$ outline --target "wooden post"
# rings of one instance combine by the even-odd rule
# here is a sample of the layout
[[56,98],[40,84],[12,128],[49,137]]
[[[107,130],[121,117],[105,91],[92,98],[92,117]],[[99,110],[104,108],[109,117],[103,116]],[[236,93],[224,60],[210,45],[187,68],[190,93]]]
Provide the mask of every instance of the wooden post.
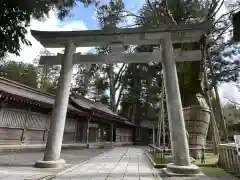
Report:
[[152,130],[153,136],[152,135],[153,139],[152,138],[153,142],[152,142],[154,146],[155,142],[155,126],[153,124],[153,132]]
[[111,125],[110,123],[110,142],[113,142],[113,128],[114,128],[112,123]]
[[75,126],[74,139],[74,143],[76,143],[77,139],[78,131],[78,127],[77,129],[78,125],[77,127],[78,123],[77,125],[78,121],[75,121]]
[[49,115],[48,117],[46,114],[46,118],[45,129],[43,135],[43,143],[46,143],[46,139],[45,136],[46,138],[46,133],[48,130],[48,129]]
[[87,121],[86,128],[86,144],[90,143],[89,142],[89,125],[91,117],[89,117]]
[[27,125],[28,113],[31,112],[30,108],[29,106],[27,113],[26,111],[25,118],[24,127],[21,138],[21,142],[23,145],[25,138],[25,134],[27,130]]
[[101,126],[99,126],[98,129],[98,142],[101,142]]

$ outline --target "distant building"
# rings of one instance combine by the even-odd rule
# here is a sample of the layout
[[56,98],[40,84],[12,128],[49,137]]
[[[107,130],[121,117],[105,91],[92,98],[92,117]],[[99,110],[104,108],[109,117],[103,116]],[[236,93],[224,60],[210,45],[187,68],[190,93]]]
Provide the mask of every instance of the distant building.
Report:
[[[38,90],[19,83],[2,78],[0,78],[0,144],[41,144],[46,143],[47,136],[50,129],[50,122],[52,118],[52,111],[54,104],[54,95],[43,93]],[[135,130],[135,125],[131,124],[128,120],[111,111],[106,105],[72,94],[69,98],[68,108],[63,138],[63,143],[88,143],[113,142],[119,145],[124,144],[130,144],[134,143],[133,134]]]
[[228,125],[236,124],[240,123],[240,109],[237,109],[237,107],[233,105],[228,105],[224,107],[223,110],[224,118],[226,121]]
[[226,120],[228,128],[228,134],[229,138],[233,140],[233,135],[238,134],[240,134],[240,109],[239,109],[235,106],[230,104],[230,105],[225,106],[223,109],[224,119]]

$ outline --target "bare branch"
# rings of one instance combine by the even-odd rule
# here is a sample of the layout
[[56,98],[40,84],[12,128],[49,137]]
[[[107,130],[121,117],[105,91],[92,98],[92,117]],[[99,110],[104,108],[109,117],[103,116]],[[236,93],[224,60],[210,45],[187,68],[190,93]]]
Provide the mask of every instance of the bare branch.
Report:
[[124,90],[124,86],[122,85],[119,92],[119,96],[118,96],[116,104],[116,107],[117,109],[120,103],[121,98],[123,94],[122,91]]
[[130,16],[139,18],[144,20],[145,18],[142,16],[137,15],[127,10],[122,10],[124,11],[122,12],[127,14],[123,16],[125,17]]
[[209,17],[210,16],[208,19],[210,19],[216,15],[217,13],[222,7],[224,3],[224,0],[222,0],[222,1],[217,10],[215,12],[215,10],[217,7],[219,3],[219,0],[217,3],[215,0],[215,5],[217,6],[214,6],[212,12],[212,13],[211,17],[209,13]]
[[226,99],[231,103],[235,105],[240,106],[240,103],[237,102],[233,100],[228,97],[225,97],[225,99]]
[[236,9],[229,11],[229,12],[222,15],[214,22],[213,26],[214,26],[218,23],[219,23],[220,20],[225,17],[236,12],[240,10],[240,7],[237,7]]
[[215,40],[216,42],[221,36],[222,38],[222,35],[226,33],[226,31],[233,25],[229,24],[231,25],[226,26],[222,31],[217,37]]
[[114,81],[114,86],[115,86],[117,82],[118,82],[126,68],[126,64],[124,63],[121,67],[117,75],[117,76]]
[[164,13],[167,17],[169,17],[172,23],[176,25],[177,25],[177,23],[173,17],[173,16],[170,12],[168,6],[167,0],[163,0],[163,9],[165,10]]

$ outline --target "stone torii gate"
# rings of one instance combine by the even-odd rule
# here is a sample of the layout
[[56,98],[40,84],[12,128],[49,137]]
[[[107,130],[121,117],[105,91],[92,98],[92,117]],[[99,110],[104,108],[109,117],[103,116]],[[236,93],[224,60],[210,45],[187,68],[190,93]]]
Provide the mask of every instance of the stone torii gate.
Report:
[[[176,26],[168,26],[157,29],[131,28],[119,29],[108,31],[102,30],[80,31],[41,31],[31,30],[32,35],[46,48],[61,48],[65,47],[65,52],[56,56],[43,56],[40,60],[40,64],[45,65],[62,65],[60,75],[59,84],[56,95],[51,124],[46,146],[43,160],[36,162],[35,167],[47,168],[61,167],[66,163],[60,157],[66,115],[71,83],[73,64],[80,64],[85,63],[89,64],[114,63],[135,63],[158,62],[162,61],[165,85],[167,106],[169,122],[171,145],[174,158],[174,162],[167,165],[166,172],[169,174],[198,174],[200,169],[196,166],[191,164],[190,159],[184,119],[183,114],[179,88],[175,60],[180,61],[201,61],[201,51],[193,51],[173,50],[173,43],[183,43],[198,42],[203,33],[210,27],[208,21],[207,23]],[[152,53],[144,53],[126,54],[120,52],[123,45],[142,45],[146,44],[161,44],[161,49]],[[112,54],[108,55],[83,55],[75,53],[76,47],[86,47],[101,46],[104,45],[112,45]]]

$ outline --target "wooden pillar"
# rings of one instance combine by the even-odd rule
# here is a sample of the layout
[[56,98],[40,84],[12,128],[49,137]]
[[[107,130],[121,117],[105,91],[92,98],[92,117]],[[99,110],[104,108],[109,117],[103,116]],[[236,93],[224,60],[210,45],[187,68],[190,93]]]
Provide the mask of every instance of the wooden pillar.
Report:
[[86,124],[86,142],[88,145],[89,141],[89,129],[90,127],[89,126],[91,117],[89,117]]
[[25,120],[24,123],[24,127],[21,137],[21,143],[23,144],[25,139],[25,135],[27,130],[27,120],[29,116],[28,113],[32,111],[31,110],[29,106],[28,110],[25,115],[24,120]]
[[46,116],[46,120],[45,129],[43,135],[43,143],[45,143],[47,139],[46,137],[47,131],[48,133],[48,129],[49,119],[50,121],[49,116],[46,115],[45,118]]
[[110,142],[113,142],[113,133],[114,135],[113,131],[113,127],[114,128],[113,124],[110,124],[110,133],[109,131],[110,135]]
[[99,125],[98,130],[98,142],[101,142],[101,125]]

